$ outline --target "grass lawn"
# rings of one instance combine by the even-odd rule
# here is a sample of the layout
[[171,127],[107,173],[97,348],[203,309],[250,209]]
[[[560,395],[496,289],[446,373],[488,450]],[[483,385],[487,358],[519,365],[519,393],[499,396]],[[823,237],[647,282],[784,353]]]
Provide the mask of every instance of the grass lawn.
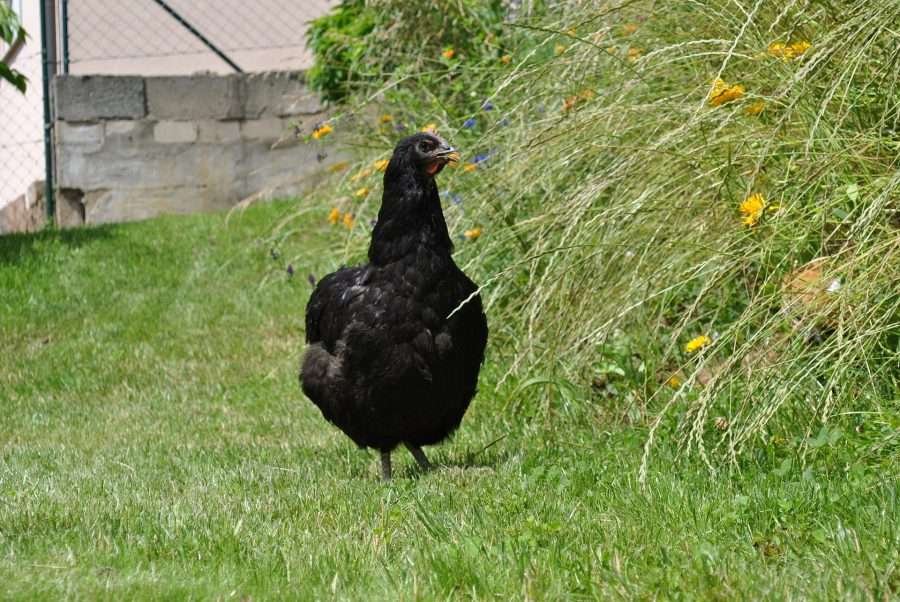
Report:
[[636,482],[646,425],[618,419],[612,402],[570,404],[561,399],[539,411],[514,396],[513,384],[498,385],[498,348],[490,348],[479,394],[455,439],[429,451],[438,469],[419,475],[409,454],[396,452],[397,474],[392,484],[379,483],[376,454],[357,450],[302,397],[295,377],[303,344],[303,309],[311,287],[306,277],[336,268],[344,242],[340,229],[301,215],[273,256],[267,239],[276,223],[297,211],[294,203],[272,203],[231,217],[216,215],[164,218],[136,224],[0,238],[0,599],[13,599],[581,599],[893,599],[900,595],[900,487],[896,461],[877,470],[849,461],[837,447],[801,467],[770,450],[730,473],[713,474],[694,460],[679,460],[664,441],[655,452],[646,488]]

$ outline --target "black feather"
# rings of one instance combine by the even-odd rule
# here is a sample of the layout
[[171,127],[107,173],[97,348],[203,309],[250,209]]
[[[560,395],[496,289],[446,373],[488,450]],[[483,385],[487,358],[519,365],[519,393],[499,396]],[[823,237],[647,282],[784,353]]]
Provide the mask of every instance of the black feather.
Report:
[[[359,445],[389,451],[401,443],[417,446],[435,444],[457,429],[475,393],[488,335],[487,324],[476,285],[457,267],[451,256],[453,246],[441,209],[434,176],[444,164],[434,159],[435,144],[447,144],[432,134],[418,134],[399,142],[385,172],[382,204],[369,247],[369,264],[341,269],[320,280],[309,300],[306,312],[307,347],[300,373],[302,390],[320,409],[323,415]],[[461,309],[452,312],[467,299]]]

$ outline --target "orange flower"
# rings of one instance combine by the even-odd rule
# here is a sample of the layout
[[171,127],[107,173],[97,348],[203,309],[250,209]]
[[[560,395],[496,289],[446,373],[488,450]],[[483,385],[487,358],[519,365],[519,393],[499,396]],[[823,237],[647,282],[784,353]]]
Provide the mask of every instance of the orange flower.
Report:
[[472,241],[478,239],[482,234],[482,229],[478,227],[464,231],[464,237],[468,240]]
[[363,187],[354,192],[354,196],[358,198],[365,198],[370,193],[370,189],[367,187]]
[[745,88],[739,84],[729,86],[723,79],[717,78],[714,82],[708,96],[708,102],[711,106],[716,107],[741,98],[745,92]]
[[375,161],[373,165],[374,165],[375,169],[381,172],[385,171],[389,163],[389,159],[382,159]]
[[393,116],[389,114],[382,114],[379,119],[380,123],[384,124],[389,123],[393,121]]
[[326,123],[317,127],[312,133],[312,137],[317,140],[323,138],[333,132],[333,127]]
[[467,163],[462,169],[466,172],[473,172],[477,170],[478,168],[477,164],[473,163]]
[[451,47],[447,47],[442,53],[442,55],[445,59],[449,60],[455,57],[455,49]]
[[328,216],[328,221],[333,225],[337,224],[341,217],[341,213],[339,209],[335,207],[330,212]]
[[748,106],[745,110],[745,114],[752,116],[756,116],[760,114],[765,110],[766,104],[764,100],[757,100]]
[[343,217],[342,222],[344,226],[348,229],[352,229],[354,222],[354,216],[350,213],[346,213]]
[[643,49],[636,47],[630,47],[627,52],[627,58],[633,62],[640,58],[643,52]]

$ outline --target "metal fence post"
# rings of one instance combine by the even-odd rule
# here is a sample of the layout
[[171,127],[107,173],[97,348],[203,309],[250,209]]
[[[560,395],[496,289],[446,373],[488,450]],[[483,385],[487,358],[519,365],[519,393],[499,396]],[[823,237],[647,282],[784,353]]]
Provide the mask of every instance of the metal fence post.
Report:
[[55,72],[55,14],[53,0],[40,0],[41,37],[42,71],[44,156],[45,162],[45,203],[47,220],[48,224],[52,224],[55,216],[54,149],[53,140],[53,120],[51,98],[51,79]]
[[62,70],[63,74],[68,74],[70,65],[69,42],[68,21],[68,0],[60,0],[60,30],[62,58]]

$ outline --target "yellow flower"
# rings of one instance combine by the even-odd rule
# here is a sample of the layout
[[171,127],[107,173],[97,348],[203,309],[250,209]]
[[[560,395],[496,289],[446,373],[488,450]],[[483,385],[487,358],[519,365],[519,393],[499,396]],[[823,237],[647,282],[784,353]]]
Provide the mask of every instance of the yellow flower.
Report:
[[762,194],[756,193],[747,197],[739,206],[739,210],[742,216],[742,223],[747,226],[751,227],[757,224],[766,207],[766,201]]
[[422,132],[426,132],[437,133],[437,124],[433,123],[428,123],[422,128],[421,129]]
[[673,389],[678,389],[681,385],[683,381],[677,374],[672,374],[666,382],[669,387]]
[[500,62],[505,65],[509,64],[510,63],[512,59],[511,55],[507,54],[505,54],[500,58]]
[[705,347],[709,345],[712,341],[710,337],[706,335],[700,335],[695,337],[686,343],[684,350],[688,353],[693,353],[700,350]]
[[787,60],[795,58],[800,56],[807,52],[812,46],[810,42],[806,41],[798,41],[788,44],[774,42],[769,45],[767,51],[770,56]]
[[792,54],[792,58],[803,55],[807,51],[813,46],[809,41],[797,41],[799,42],[794,42],[788,45],[788,49]]
[[763,112],[766,106],[765,100],[757,100],[748,106],[745,110],[745,114],[752,116],[756,116]]
[[639,26],[635,23],[630,23],[623,25],[622,29],[624,35],[630,35],[636,32]]
[[341,211],[335,207],[330,212],[328,216],[328,220],[332,225],[336,224],[340,221],[341,217]]
[[354,192],[354,196],[358,198],[364,198],[369,195],[370,189],[367,187],[363,187]]
[[632,61],[636,61],[643,53],[643,49],[636,47],[630,47],[627,52],[628,59]]
[[345,161],[341,161],[330,166],[329,169],[330,172],[337,173],[346,170],[349,166],[349,162]]
[[374,162],[375,169],[381,172],[385,171],[389,163],[389,159],[382,159]]
[[567,49],[566,45],[560,44],[556,44],[554,48],[554,54],[558,56],[563,54]]
[[369,168],[365,168],[350,178],[350,182],[356,182],[360,180],[368,177],[372,174],[372,170]]
[[383,124],[389,123],[393,121],[393,116],[389,114],[382,114],[379,119],[379,122]]
[[346,213],[343,217],[342,222],[344,226],[348,229],[352,229],[354,222],[354,216],[350,213]]
[[476,228],[471,229],[464,231],[464,235],[467,240],[475,240],[481,236],[482,232],[481,228],[476,227]]
[[318,140],[328,135],[333,131],[333,127],[326,123],[319,126],[313,131],[312,136],[314,139]]
[[607,47],[606,52],[611,55],[617,55],[619,49],[615,46],[611,46]]
[[455,49],[451,47],[449,47],[442,52],[442,56],[446,59],[450,60],[451,59],[455,56]]
[[473,163],[467,163],[462,169],[466,172],[471,172],[476,171],[478,167],[477,164]]
[[729,86],[723,79],[717,78],[714,82],[708,96],[708,102],[711,106],[716,107],[726,103],[731,102],[740,98],[745,94],[745,88],[739,84]]

